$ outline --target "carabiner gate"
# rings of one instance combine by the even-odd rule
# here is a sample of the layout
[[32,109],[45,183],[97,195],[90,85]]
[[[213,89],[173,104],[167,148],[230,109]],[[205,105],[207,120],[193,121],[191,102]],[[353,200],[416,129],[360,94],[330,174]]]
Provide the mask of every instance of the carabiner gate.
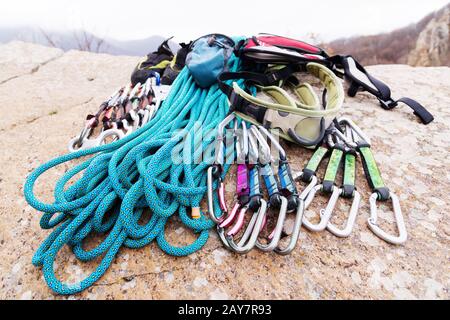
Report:
[[[275,228],[269,236],[268,239],[271,241],[267,244],[263,244],[257,240],[256,245],[259,250],[266,252],[270,252],[276,249],[281,238],[281,234],[282,234],[286,216],[287,212],[288,202],[287,198],[280,196],[281,202],[280,210],[279,211],[277,221]],[[268,209],[270,210],[270,204]]]
[[[327,205],[325,209],[322,209],[320,216],[321,216],[320,223],[316,224],[311,223],[305,215],[303,215],[303,225],[309,230],[315,232],[320,232],[326,229],[327,225],[329,221],[340,194],[340,190],[335,186],[332,187],[332,192]],[[323,185],[317,185],[310,191],[305,201],[305,211],[310,206],[318,191],[320,191],[323,189]]]
[[258,211],[253,213],[253,215],[239,243],[234,242],[234,236],[241,230],[243,223],[245,214],[248,210],[248,206],[244,207],[241,211],[238,218],[238,223],[228,232],[226,236],[224,235],[225,231],[224,228],[218,228],[219,236],[222,240],[226,242],[228,248],[237,253],[241,254],[245,254],[249,252],[254,248],[263,225],[265,218],[267,207],[267,202],[261,198],[260,202],[260,206]]
[[291,238],[288,245],[284,248],[280,248],[279,244],[275,249],[274,251],[278,254],[283,255],[288,255],[294,250],[297,245],[300,234],[304,212],[305,210],[305,203],[304,199],[298,198],[298,205],[297,209],[296,216],[292,233],[290,236]]
[[[235,118],[234,114],[231,114],[221,122],[218,127],[218,132],[216,138],[216,143],[214,164],[210,166],[207,172],[207,193],[208,211],[210,219],[216,224],[220,224],[224,219],[228,212],[228,208],[225,199],[225,187],[221,175],[223,166],[225,161],[224,150],[224,136],[223,132],[228,124],[232,122]],[[220,206],[223,213],[221,217],[217,217],[214,211],[214,198],[213,194],[214,188],[214,181],[217,179],[219,184],[217,189]]]
[[[342,229],[336,227],[330,220],[328,223],[326,229],[331,233],[338,237],[344,238],[349,237],[351,233],[355,224],[358,213],[361,200],[361,197],[359,192],[355,190],[348,218],[344,228]],[[341,187],[339,190],[339,197],[343,196],[344,191]],[[320,212],[323,214],[323,211]]]

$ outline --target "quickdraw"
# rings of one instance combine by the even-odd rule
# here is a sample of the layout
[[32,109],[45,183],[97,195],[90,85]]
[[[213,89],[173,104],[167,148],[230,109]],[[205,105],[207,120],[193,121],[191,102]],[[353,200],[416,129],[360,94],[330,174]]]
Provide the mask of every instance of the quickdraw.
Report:
[[308,209],[316,195],[319,191],[326,195],[330,196],[328,203],[320,216],[320,222],[316,224],[311,223],[305,215],[303,218],[303,223],[305,227],[311,231],[318,232],[325,230],[331,217],[333,211],[339,197],[339,190],[335,184],[336,177],[342,161],[344,153],[344,146],[340,143],[338,143],[333,146],[333,150],[330,157],[323,182],[319,185],[316,185],[309,193],[305,201],[305,209]]
[[258,140],[264,147],[265,153],[263,156],[261,166],[259,172],[268,193],[268,206],[266,214],[266,220],[264,224],[267,225],[268,213],[272,209],[279,213],[274,215],[278,218],[276,218],[276,224],[274,229],[268,237],[267,244],[264,244],[259,241],[257,241],[256,245],[261,251],[268,252],[275,250],[281,237],[288,207],[288,199],[282,195],[278,187],[278,182],[273,171],[270,152],[270,148],[260,131],[255,129],[254,131]]
[[[225,146],[224,142],[225,138],[224,131],[229,124],[235,120],[235,116],[231,113],[219,124],[217,135],[215,139],[216,143],[214,164],[209,167],[207,172],[208,210],[210,219],[219,225],[223,221],[229,210],[225,198],[225,189],[223,173],[225,165]],[[216,180],[218,185],[217,190],[222,216],[218,216],[215,214],[214,203],[214,184]]]
[[[100,146],[105,144],[109,141],[115,141],[123,138],[124,136],[129,135],[147,124],[155,115],[161,104],[167,96],[171,86],[157,85],[159,76],[158,74],[153,82],[151,77],[143,84],[139,83],[132,87],[131,85],[121,88],[116,92],[105,102],[100,107],[98,111],[95,115],[88,115],[86,124],[79,136],[73,139],[69,142],[69,152],[75,152],[79,150],[84,150]],[[103,125],[99,134],[94,139],[92,136],[95,130],[99,125],[101,121]]]
[[[358,128],[350,120],[340,120],[351,130],[356,148],[361,156],[367,180],[374,193],[370,196],[370,217],[368,220],[368,225],[374,234],[387,242],[394,244],[403,244],[407,239],[407,233],[398,197],[386,187],[384,183],[377,165],[370,148],[370,144]],[[395,236],[389,234],[378,226],[377,201],[386,201],[391,200],[393,205],[394,213],[397,224],[399,235]]]
[[[250,165],[249,160],[250,154],[255,155],[255,141],[253,137],[253,131],[248,132],[245,122],[242,122],[242,130],[237,133],[238,138],[236,144],[238,164],[237,165],[237,202],[228,217],[218,225],[218,234],[225,246],[237,253],[246,254],[255,247],[258,235],[263,223],[267,208],[267,204],[262,198],[260,190],[259,175],[259,167]],[[235,242],[234,237],[243,229],[245,216],[250,211],[254,212],[252,218],[239,242]],[[229,226],[230,230],[226,231]]]
[[[336,236],[344,238],[350,236],[357,217],[361,199],[360,193],[356,189],[355,185],[356,163],[357,154],[355,149],[351,147],[346,147],[344,155],[344,170],[342,187],[339,190],[339,196],[348,199],[352,199],[350,211],[345,227],[341,229],[335,226],[330,220],[327,225],[327,230]],[[351,141],[352,137],[351,130],[346,127],[346,142]]]

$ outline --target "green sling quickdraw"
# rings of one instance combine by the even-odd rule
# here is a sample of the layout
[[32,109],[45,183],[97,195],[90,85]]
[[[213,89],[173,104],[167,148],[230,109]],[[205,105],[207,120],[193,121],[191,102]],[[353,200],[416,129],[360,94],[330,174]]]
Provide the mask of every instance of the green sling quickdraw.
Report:
[[[401,244],[407,241],[407,233],[398,197],[386,187],[372,152],[370,144],[356,125],[347,119],[341,119],[340,123],[347,126],[347,130],[352,132],[353,140],[356,149],[361,156],[364,170],[369,185],[373,191],[369,201],[370,203],[370,217],[368,220],[368,225],[374,234],[387,242],[394,244]],[[377,201],[387,201],[391,200],[393,205],[394,213],[398,229],[398,236],[393,236],[381,229],[377,223],[378,218],[377,209]]]
[[[304,215],[303,220],[303,225],[312,232],[319,232],[325,230],[339,196],[340,192],[335,183],[338,171],[340,169],[344,156],[344,146],[340,143],[336,143],[333,147],[322,184],[313,187],[305,200],[305,211],[310,205],[318,191],[331,196],[326,207],[321,213],[321,218],[319,224],[312,224]],[[319,162],[315,159],[314,166]],[[323,154],[322,150],[319,155]]]
[[[336,145],[333,141],[333,137],[329,135],[329,145],[334,148],[339,145],[338,149],[341,151],[338,156],[343,163],[343,174],[342,185],[339,189],[339,197],[352,200],[351,206],[347,221],[343,229],[340,229],[331,222],[331,216],[326,226],[327,230],[336,236],[343,238],[350,236],[357,217],[361,199],[361,197],[355,186],[356,176],[356,158],[357,154],[355,149],[346,145],[346,143],[339,141]],[[324,185],[328,184],[328,189],[334,186],[333,185],[330,179],[325,178],[323,183]],[[346,141],[351,141],[351,132],[347,129],[345,132],[347,137]],[[321,213],[322,218],[328,211],[328,207],[326,210],[322,210]],[[333,177],[333,173],[329,176]],[[334,175],[335,178],[337,172]]]

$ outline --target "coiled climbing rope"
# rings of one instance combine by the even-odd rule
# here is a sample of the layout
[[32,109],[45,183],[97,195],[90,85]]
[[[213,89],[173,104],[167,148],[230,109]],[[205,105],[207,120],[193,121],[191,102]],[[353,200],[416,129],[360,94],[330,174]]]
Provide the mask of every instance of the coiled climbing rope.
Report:
[[[202,248],[208,240],[208,231],[216,225],[202,214],[196,220],[190,216],[191,210],[198,212],[206,190],[207,168],[213,162],[214,148],[208,148],[213,144],[215,135],[213,131],[226,116],[229,108],[228,99],[215,85],[208,89],[199,89],[185,67],[176,80],[168,96],[155,118],[139,130],[113,143],[59,157],[40,166],[27,178],[24,188],[25,198],[32,207],[44,213],[40,222],[41,229],[54,229],[35,254],[32,261],[35,266],[42,266],[45,280],[55,293],[68,295],[78,293],[91,286],[103,276],[122,246],[129,248],[142,248],[155,240],[162,251],[174,256],[186,256]],[[77,259],[85,262],[101,257],[101,262],[91,274],[79,283],[67,284],[56,278],[54,264],[57,254],[65,245],[69,245]],[[91,156],[88,160],[75,166],[62,176],[56,184],[54,191],[54,203],[42,203],[35,195],[33,190],[38,178],[47,171],[59,165],[86,156]],[[165,228],[170,218],[177,214],[184,226],[198,233],[198,238],[191,244],[184,247],[173,246],[165,238]],[[83,247],[84,240],[93,234],[106,234],[105,240],[95,248],[87,251]],[[147,208],[151,208],[152,216],[145,225],[138,223]],[[207,134],[203,139],[196,138],[196,128],[200,125]],[[238,71],[238,60],[234,58],[229,61],[230,70]],[[178,155],[182,163],[174,163],[171,155]],[[214,202],[216,212],[221,212],[217,197]],[[80,173],[82,177],[69,186],[70,182]],[[229,166],[225,166],[223,174],[227,172]],[[204,149],[212,151],[205,155]]]

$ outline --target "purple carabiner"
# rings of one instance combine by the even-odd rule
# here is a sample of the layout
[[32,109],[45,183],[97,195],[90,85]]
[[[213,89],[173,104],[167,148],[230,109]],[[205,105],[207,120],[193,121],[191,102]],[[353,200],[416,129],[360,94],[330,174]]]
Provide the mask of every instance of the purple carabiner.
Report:
[[238,197],[240,198],[244,196],[248,196],[250,193],[250,191],[248,183],[248,178],[249,178],[247,165],[243,164],[239,164],[237,168],[237,179],[236,192]]

